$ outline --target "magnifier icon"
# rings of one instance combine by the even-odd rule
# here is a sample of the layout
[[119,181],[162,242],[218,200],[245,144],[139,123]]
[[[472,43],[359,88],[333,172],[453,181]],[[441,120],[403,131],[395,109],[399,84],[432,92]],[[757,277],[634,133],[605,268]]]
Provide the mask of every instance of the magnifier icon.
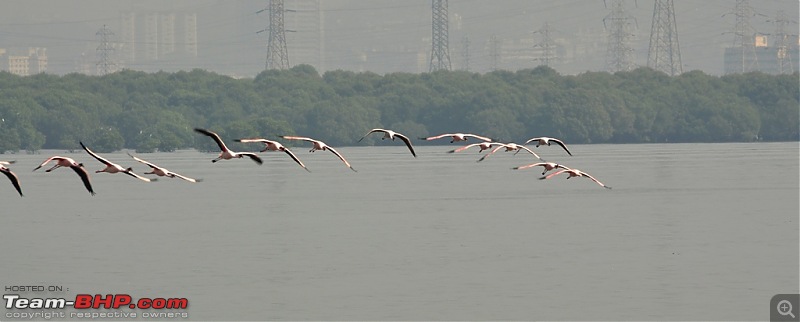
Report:
[[796,318],[794,314],[792,312],[792,305],[790,301],[786,300],[783,300],[778,303],[777,308],[778,313],[783,316],[789,315],[793,318]]

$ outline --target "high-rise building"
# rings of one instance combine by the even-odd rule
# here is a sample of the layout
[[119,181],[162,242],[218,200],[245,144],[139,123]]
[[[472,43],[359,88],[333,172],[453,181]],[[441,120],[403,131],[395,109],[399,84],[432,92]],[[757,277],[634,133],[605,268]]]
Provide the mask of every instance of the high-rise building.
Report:
[[24,49],[15,48],[11,49],[6,49],[0,48],[0,70],[7,71],[13,74],[21,76],[28,76],[33,74],[44,73],[47,69],[47,61],[46,48],[36,47],[31,47]]
[[285,3],[286,14],[284,15],[285,29],[292,31],[287,34],[287,45],[291,61],[291,65],[306,64],[311,65],[320,73],[324,72],[325,68],[323,61],[324,43],[324,31],[323,29],[324,15],[321,9],[319,0],[290,0]]
[[[198,55],[197,14],[186,12],[156,11],[125,11],[120,14],[121,36],[120,56],[121,60],[120,65],[133,69],[149,71],[159,70],[180,69],[183,63],[196,59]],[[169,62],[170,64],[159,64]]]

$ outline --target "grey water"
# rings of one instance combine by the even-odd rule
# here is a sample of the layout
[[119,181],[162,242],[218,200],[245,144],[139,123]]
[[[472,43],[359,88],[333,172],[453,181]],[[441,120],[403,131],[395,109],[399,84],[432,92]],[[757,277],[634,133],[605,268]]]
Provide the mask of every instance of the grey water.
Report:
[[[329,151],[308,152],[306,146],[292,149],[312,172],[305,172],[283,153],[265,153],[262,167],[245,158],[211,163],[216,154],[191,151],[137,155],[174,171],[203,181],[195,184],[165,177],[149,184],[121,174],[93,173],[103,166],[82,152],[44,151],[38,154],[0,155],[18,161],[9,167],[19,175],[25,197],[19,197],[5,178],[0,178],[0,286],[24,285],[63,286],[62,292],[21,292],[22,297],[73,297],[77,294],[129,294],[135,297],[187,298],[190,320],[768,320],[770,298],[777,293],[797,293],[800,286],[800,196],[798,143],[571,145],[572,158],[555,146],[535,148],[542,158],[586,171],[614,189],[608,190],[584,178],[538,180],[543,169],[510,170],[514,167],[537,161],[529,154],[496,153],[478,164],[478,152],[445,153],[459,145],[417,147],[416,159],[398,142],[379,142],[379,146],[338,148],[358,172],[351,171]],[[54,153],[72,157],[89,169],[97,196],[90,196],[72,170],[30,171]],[[149,170],[120,152],[101,155],[141,173]],[[26,310],[4,309],[0,321],[13,320],[5,314]]]

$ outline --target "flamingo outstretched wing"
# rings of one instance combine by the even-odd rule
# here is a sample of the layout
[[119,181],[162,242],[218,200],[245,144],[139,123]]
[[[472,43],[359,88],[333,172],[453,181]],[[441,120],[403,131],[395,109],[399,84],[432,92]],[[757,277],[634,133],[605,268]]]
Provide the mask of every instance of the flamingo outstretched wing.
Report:
[[218,134],[214,132],[205,129],[199,128],[195,128],[194,131],[203,134],[212,138],[217,144],[221,151],[230,151],[226,146]]
[[327,149],[338,157],[346,166],[352,170],[352,171],[357,172],[342,155],[332,147],[328,146]]
[[99,161],[107,166],[113,166],[114,164],[106,159],[98,155],[91,150],[87,147],[81,142],[79,142],[82,148],[93,157]]
[[18,176],[8,168],[4,166],[0,165],[0,172],[1,172],[8,177],[12,184],[19,194],[21,196],[23,196]]

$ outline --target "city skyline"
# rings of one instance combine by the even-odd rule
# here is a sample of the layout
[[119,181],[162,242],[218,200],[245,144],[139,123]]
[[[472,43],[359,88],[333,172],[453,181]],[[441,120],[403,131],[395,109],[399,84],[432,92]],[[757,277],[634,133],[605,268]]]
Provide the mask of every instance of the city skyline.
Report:
[[[267,33],[257,33],[269,26],[269,14],[258,11],[268,7],[270,1],[190,1],[184,0],[162,1],[92,0],[74,1],[4,1],[0,29],[0,48],[47,48],[48,73],[63,74],[78,71],[81,56],[84,64],[97,62],[96,51],[99,43],[95,35],[105,24],[117,35],[116,43],[124,45],[122,17],[125,12],[159,12],[196,15],[196,60],[177,55],[171,59],[152,59],[134,62],[124,61],[123,50],[117,50],[115,58],[123,67],[150,72],[201,69],[241,77],[253,77],[265,68]],[[611,11],[611,2],[580,0],[559,2],[510,0],[505,1],[449,0],[449,49],[453,69],[484,73],[495,68],[513,70],[537,67],[541,62],[541,30],[546,24],[556,49],[555,58],[547,63],[561,74],[571,74],[605,70],[607,35],[603,20]],[[290,66],[305,63],[314,66],[320,73],[338,69],[375,72],[381,74],[392,72],[428,72],[431,48],[431,1],[285,0],[286,39]],[[736,0],[697,1],[675,0],[674,5],[684,71],[698,70],[715,75],[723,75],[725,48],[734,45]],[[755,31],[769,39],[776,31],[775,21],[780,11],[788,17],[790,34],[797,35],[798,1],[750,1],[755,12],[749,22]],[[625,9],[633,24],[632,57],[635,66],[646,66],[653,9],[653,1],[625,1]],[[128,46],[145,45],[153,41],[138,40]],[[184,45],[181,40],[172,40],[172,45]],[[792,57],[796,71],[798,57]],[[170,39],[168,35],[158,40]]]

